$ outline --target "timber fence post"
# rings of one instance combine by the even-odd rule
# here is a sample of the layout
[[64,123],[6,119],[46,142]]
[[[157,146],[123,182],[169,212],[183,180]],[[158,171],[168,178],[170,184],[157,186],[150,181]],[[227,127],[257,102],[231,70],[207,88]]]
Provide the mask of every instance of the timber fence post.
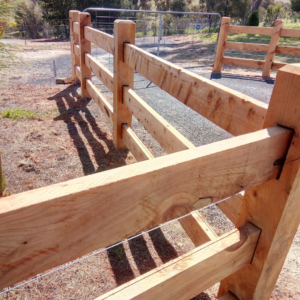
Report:
[[265,63],[262,75],[264,77],[270,77],[272,66],[275,56],[275,51],[279,41],[280,37],[281,30],[283,27],[283,20],[276,20],[274,26],[269,45],[268,50],[265,61]]
[[81,79],[80,77],[81,85],[81,93],[82,97],[89,98],[91,98],[91,96],[87,90],[86,87],[86,79],[87,79],[91,80],[92,78],[91,70],[86,66],[85,61],[85,53],[91,54],[91,42],[84,38],[84,27],[87,26],[91,26],[91,17],[89,13],[80,12],[79,15],[79,19],[80,33],[79,37],[80,49],[80,59]]
[[286,65],[278,71],[278,73],[263,127],[268,128],[276,125],[280,125],[294,130],[294,134],[290,143],[290,146],[286,156],[282,158],[282,170],[279,178],[268,181],[261,185],[248,189],[245,194],[236,226],[250,222],[262,230],[253,258],[252,263],[222,281],[219,292],[219,297],[225,294],[228,290],[237,296],[239,300],[252,299],[266,300],[270,298],[283,265],[298,228],[300,220],[300,137],[300,103],[299,99],[300,91],[300,66]]
[[225,43],[227,42],[227,38],[230,24],[231,18],[229,17],[222,17],[221,21],[221,25],[219,33],[217,48],[216,52],[214,65],[213,68],[213,72],[217,73],[221,73],[222,67],[222,60],[224,56],[225,52]]
[[132,114],[127,107],[123,102],[123,87],[128,86],[133,89],[134,77],[134,70],[124,62],[124,43],[128,43],[135,44],[135,34],[136,26],[134,22],[126,20],[116,20],[114,23],[114,70],[113,93],[113,107],[114,111],[113,126],[113,141],[117,149],[128,149],[122,139],[122,124],[125,123],[130,127],[132,122]]
[[74,51],[75,39],[75,34],[73,28],[73,22],[77,21],[78,19],[77,15],[79,14],[79,11],[71,10],[69,12],[70,36],[70,40],[71,54],[72,72],[72,80],[77,81],[79,81],[79,79],[76,75],[75,64],[76,66],[76,60]]

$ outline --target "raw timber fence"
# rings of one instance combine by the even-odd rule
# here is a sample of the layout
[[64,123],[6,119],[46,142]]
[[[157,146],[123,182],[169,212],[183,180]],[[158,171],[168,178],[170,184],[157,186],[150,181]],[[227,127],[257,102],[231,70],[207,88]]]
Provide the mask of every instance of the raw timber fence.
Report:
[[[280,46],[278,44],[280,37],[300,38],[300,29],[283,29],[283,20],[276,20],[274,27],[263,27],[241,26],[234,26],[230,25],[231,18],[227,17],[223,17],[220,29],[216,55],[213,70],[213,72],[221,72],[223,64],[257,68],[262,68],[263,70],[262,77],[269,77],[272,70],[278,70],[287,64],[284,63],[274,62],[275,56],[277,54],[296,55],[300,55],[300,47]],[[271,36],[269,44],[262,44],[238,42],[231,42],[227,41],[228,35],[229,33],[238,34],[247,34]],[[239,58],[225,56],[225,49],[231,49],[252,51],[259,52],[266,52],[265,60],[258,60]],[[300,63],[300,56],[299,61]]]
[[[269,107],[263,103],[192,73],[146,52],[135,46],[135,22],[117,19],[114,26],[114,37],[90,27],[90,14],[70,10],[72,74],[65,82],[80,81],[82,96],[94,99],[113,126],[113,138],[116,148],[129,148],[139,163],[3,198],[0,204],[0,287],[3,288],[77,258],[89,252],[115,243],[137,233],[167,221],[184,215],[200,207],[226,199],[219,207],[236,225],[236,229],[218,237],[195,211],[179,222],[197,247],[193,250],[101,296],[96,299],[189,299],[221,280],[219,299],[269,299],[298,227],[300,219],[299,183],[300,121],[300,67],[288,65],[279,70]],[[165,91],[236,137],[197,148],[147,105],[133,90],[133,78],[135,70]],[[142,143],[130,127],[133,114],[169,154],[156,159]],[[110,72],[90,55],[91,42],[114,55],[114,72]],[[92,71],[113,93],[113,107],[96,88],[91,79]],[[245,190],[244,197],[239,193]]]

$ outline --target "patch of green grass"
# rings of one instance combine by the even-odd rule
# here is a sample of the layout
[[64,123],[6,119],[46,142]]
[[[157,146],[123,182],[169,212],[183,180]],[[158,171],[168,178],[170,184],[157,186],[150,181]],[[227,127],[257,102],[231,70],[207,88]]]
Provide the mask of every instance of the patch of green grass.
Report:
[[120,262],[123,258],[123,249],[121,245],[117,246],[116,246],[114,250],[117,256],[118,260],[120,260]]
[[155,36],[159,35],[158,34],[158,30],[156,34],[155,35],[153,30],[148,30],[150,31],[146,31],[146,35],[145,36],[145,32],[141,31],[136,32],[136,37],[138,38],[146,36],[148,37]]
[[296,29],[300,29],[300,23],[284,23],[283,26],[283,28]]
[[[229,34],[227,40],[229,42],[237,42],[250,43],[265,44],[269,44],[271,36],[258,35],[250,34]],[[299,45],[300,38],[281,37],[280,40],[279,44],[283,46],[295,46]],[[207,34],[198,36],[199,38],[209,40],[212,42],[216,42],[217,40],[217,33],[210,33],[212,34]]]
[[33,112],[28,110],[17,108],[13,109],[9,109],[1,112],[1,116],[4,118],[7,118],[15,120],[28,119],[33,119],[36,117],[36,113]]
[[198,38],[203,39],[209,40],[211,42],[215,43],[217,40],[218,34],[216,33],[207,33],[209,34],[199,35]]

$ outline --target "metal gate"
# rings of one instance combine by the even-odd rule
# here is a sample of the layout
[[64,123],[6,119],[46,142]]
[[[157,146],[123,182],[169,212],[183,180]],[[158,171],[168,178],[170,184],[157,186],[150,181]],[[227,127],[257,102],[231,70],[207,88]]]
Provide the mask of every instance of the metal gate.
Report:
[[[122,19],[131,20],[136,23],[136,45],[151,53],[183,67],[198,67],[202,65],[212,66],[214,61],[215,50],[221,19],[221,15],[217,13],[187,12],[167,11],[134,10],[124,9],[97,8],[92,7],[83,10],[90,13],[92,17],[92,26],[109,34],[113,34],[113,24],[115,19]],[[97,47],[93,51],[93,55],[112,70],[112,66],[113,60],[111,55],[106,53]],[[214,33],[213,37],[209,33]]]

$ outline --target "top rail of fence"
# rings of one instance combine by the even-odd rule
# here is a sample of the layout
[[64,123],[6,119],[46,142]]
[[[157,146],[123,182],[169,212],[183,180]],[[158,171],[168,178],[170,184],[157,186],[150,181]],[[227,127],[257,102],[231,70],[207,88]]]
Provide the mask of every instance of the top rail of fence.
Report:
[[144,13],[163,14],[172,14],[191,15],[212,15],[219,16],[220,18],[220,23],[222,18],[221,14],[217,13],[203,12],[190,12],[170,11],[160,11],[146,10],[142,10],[122,9],[104,8],[90,7],[85,9],[84,8],[83,12],[92,11],[100,11],[119,12],[127,12]]

